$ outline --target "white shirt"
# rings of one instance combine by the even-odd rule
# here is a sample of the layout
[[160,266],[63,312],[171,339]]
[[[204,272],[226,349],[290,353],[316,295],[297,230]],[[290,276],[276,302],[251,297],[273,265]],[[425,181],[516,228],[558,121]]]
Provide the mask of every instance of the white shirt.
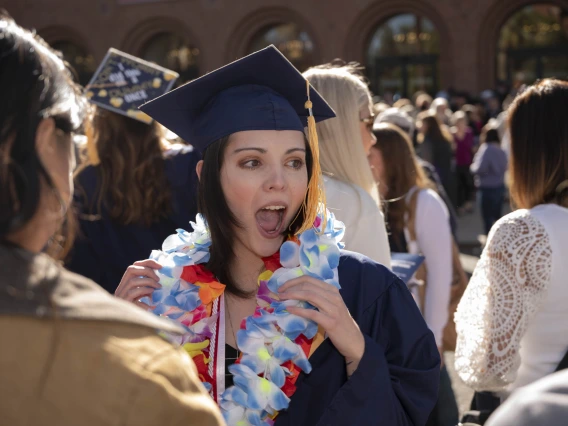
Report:
[[456,370],[464,382],[475,390],[486,391],[497,391],[505,399],[513,390],[533,382],[553,372],[566,352],[568,343],[568,209],[552,204],[538,206],[530,210],[518,210],[506,216],[496,223],[490,233],[486,247],[456,313],[456,327],[458,334],[456,353]]
[[[450,299],[452,278],[452,238],[448,209],[443,201],[436,192],[430,189],[420,190],[417,200],[415,220],[416,246],[410,242],[409,234],[405,232],[406,236],[408,252],[414,254],[423,254],[427,273],[426,280],[426,289],[423,316],[428,326],[433,333],[438,347],[442,346],[443,331],[448,321],[448,307]],[[407,203],[413,191],[412,189],[407,197]]]
[[324,176],[327,208],[341,221],[345,224],[346,230],[344,239],[345,249],[360,253],[389,268],[391,268],[390,251],[383,214],[373,199],[367,192],[357,185],[349,184],[329,176]]

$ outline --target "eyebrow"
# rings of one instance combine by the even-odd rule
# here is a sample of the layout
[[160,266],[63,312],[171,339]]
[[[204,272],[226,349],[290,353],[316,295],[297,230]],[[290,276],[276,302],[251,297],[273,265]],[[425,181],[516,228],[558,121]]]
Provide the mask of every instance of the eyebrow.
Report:
[[[256,151],[262,153],[260,154],[265,154],[267,151],[265,149],[256,147],[248,147],[244,148],[237,149],[232,153],[237,153],[245,151]],[[293,152],[299,151],[303,152],[307,151],[303,148],[292,148],[288,150],[287,150],[285,154],[287,155]]]

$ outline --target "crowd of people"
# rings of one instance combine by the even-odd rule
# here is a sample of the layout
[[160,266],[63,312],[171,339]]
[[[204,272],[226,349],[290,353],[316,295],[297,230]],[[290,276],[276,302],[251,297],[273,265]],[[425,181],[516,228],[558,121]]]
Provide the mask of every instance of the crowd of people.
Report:
[[[551,424],[568,412],[567,399],[548,396],[566,394],[568,320],[565,255],[568,251],[568,92],[568,83],[549,78],[513,93],[486,92],[477,100],[450,91],[433,98],[423,91],[388,104],[373,96],[359,66],[336,62],[298,72],[273,45],[140,105],[143,115],[128,114],[97,103],[74,80],[70,65],[37,35],[19,26],[4,12],[0,15],[0,146],[0,327],[4,350],[0,351],[0,411],[8,424],[98,425],[102,424],[173,425],[425,425],[429,426]],[[469,283],[458,258],[457,217],[473,214],[478,200],[487,241]],[[461,420],[443,353],[455,350],[455,369],[462,381],[476,392],[469,410]],[[413,255],[417,270],[403,282],[396,270],[396,254]],[[506,199],[515,209],[501,218]]]

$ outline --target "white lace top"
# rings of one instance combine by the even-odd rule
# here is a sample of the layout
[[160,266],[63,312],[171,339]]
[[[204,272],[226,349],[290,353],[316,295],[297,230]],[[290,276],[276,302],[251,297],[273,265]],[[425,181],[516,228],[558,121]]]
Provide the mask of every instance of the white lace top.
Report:
[[490,233],[488,242],[455,315],[458,337],[455,358],[455,367],[461,379],[470,387],[479,391],[497,391],[504,398],[513,390],[537,380],[554,371],[568,348],[568,209],[549,204],[538,206],[530,210],[519,210],[508,215],[496,223]]

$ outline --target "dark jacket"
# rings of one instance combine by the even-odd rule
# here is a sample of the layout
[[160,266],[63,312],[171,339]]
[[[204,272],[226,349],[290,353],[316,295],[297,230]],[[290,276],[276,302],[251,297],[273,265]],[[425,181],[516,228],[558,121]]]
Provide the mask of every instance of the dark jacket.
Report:
[[75,200],[75,205],[78,212],[80,227],[76,241],[66,266],[69,270],[90,278],[111,293],[115,291],[127,267],[136,261],[147,259],[153,249],[159,248],[166,237],[174,233],[177,228],[188,229],[190,220],[194,220],[197,212],[197,199],[196,195],[198,180],[195,168],[200,156],[196,151],[187,151],[165,158],[165,169],[172,196],[172,210],[169,216],[149,226],[145,226],[137,224],[123,225],[111,220],[107,209],[102,205],[100,213],[96,205],[100,178],[96,167],[90,166],[85,169],[77,176]]
[[357,369],[351,377],[347,378],[344,358],[329,339],[325,339],[310,357],[312,371],[308,375],[301,373],[296,383],[297,390],[292,397],[288,410],[280,412],[274,426],[343,426],[360,425],[423,426],[436,402],[440,370],[440,358],[433,334],[428,328],[412,296],[403,282],[385,267],[360,254],[342,250],[338,268],[341,295],[346,306],[363,333],[365,341],[365,351]]

